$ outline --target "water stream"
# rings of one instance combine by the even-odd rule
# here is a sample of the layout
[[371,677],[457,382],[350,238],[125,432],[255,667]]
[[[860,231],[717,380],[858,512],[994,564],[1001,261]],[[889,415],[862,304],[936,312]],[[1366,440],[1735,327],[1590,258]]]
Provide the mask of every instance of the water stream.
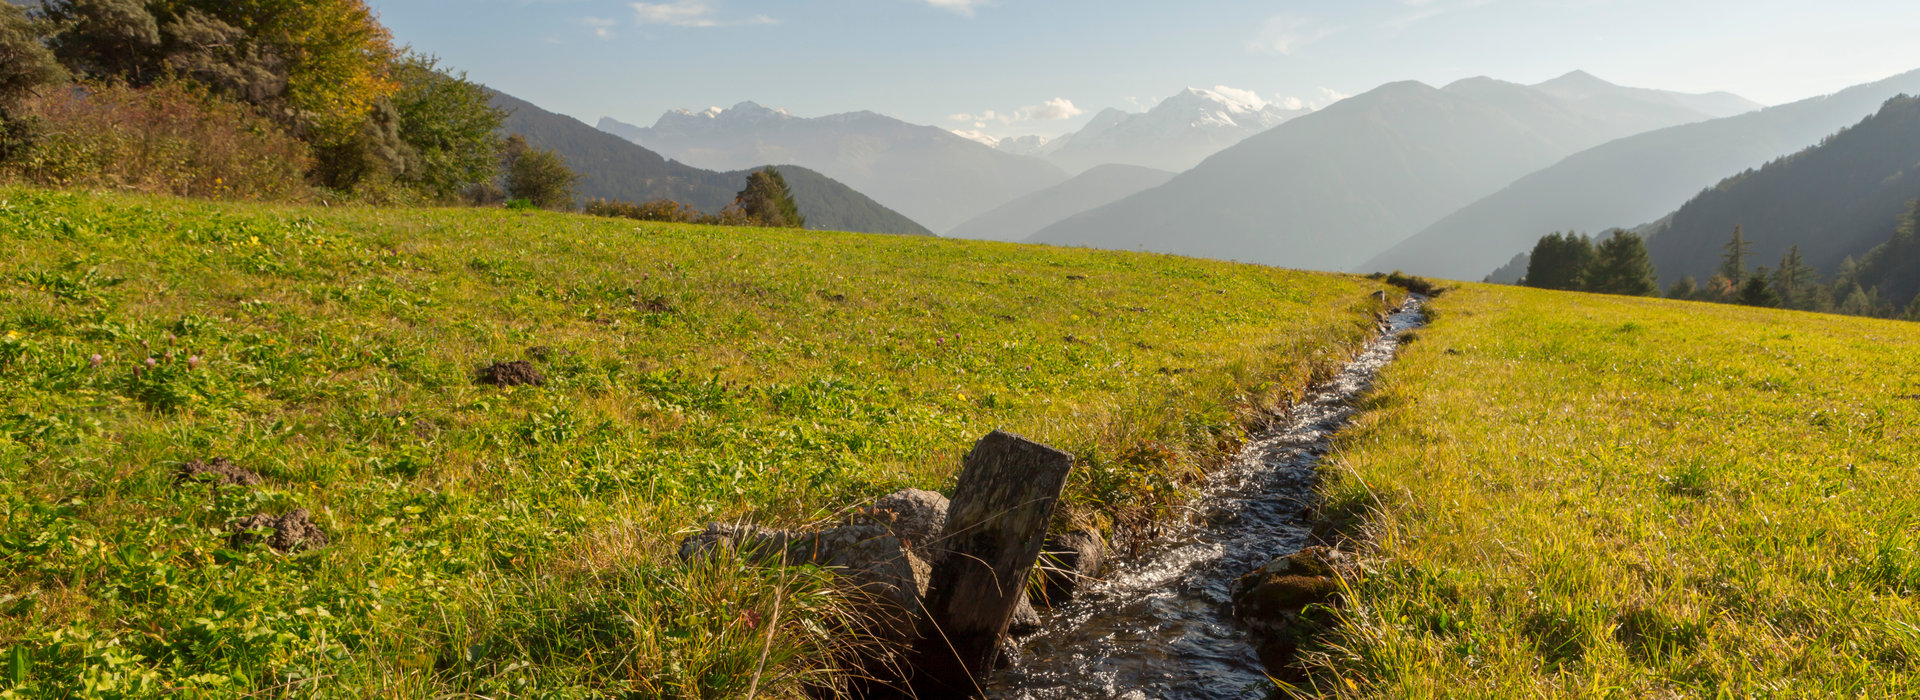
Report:
[[1274,430],[1254,437],[1228,466],[1210,478],[1189,508],[1190,516],[1138,556],[1122,562],[1070,604],[1050,614],[1042,630],[1019,641],[1021,653],[1017,666],[994,675],[986,686],[987,697],[1014,700],[1068,700],[1107,698],[1122,700],[1237,700],[1261,698],[1272,688],[1254,652],[1230,616],[1230,592],[1236,577],[1305,545],[1310,533],[1303,514],[1314,492],[1316,467],[1355,411],[1354,403],[1398,352],[1400,333],[1425,324],[1420,298],[1413,298],[1389,317],[1387,328],[1333,379],[1315,388]]

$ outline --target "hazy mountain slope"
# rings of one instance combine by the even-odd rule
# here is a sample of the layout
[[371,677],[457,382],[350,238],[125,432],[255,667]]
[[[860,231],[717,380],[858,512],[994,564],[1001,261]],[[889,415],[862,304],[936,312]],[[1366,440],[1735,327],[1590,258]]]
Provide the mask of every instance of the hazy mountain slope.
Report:
[[1659,124],[1660,110],[1682,110],[1698,114],[1702,120],[1732,116],[1761,109],[1765,106],[1730,93],[1689,94],[1641,88],[1624,87],[1607,82],[1583,71],[1576,71],[1533,86],[1537,90],[1574,104],[1577,108],[1618,119],[1655,117],[1650,123],[1665,127],[1672,124]]
[[1920,70],[1838,93],[1723,119],[1668,128],[1615,141],[1570,157],[1450,215],[1357,268],[1363,270],[1403,269],[1409,272],[1452,279],[1478,279],[1534,244],[1540,236],[1560,229],[1597,233],[1605,229],[1649,221],[1673,211],[1691,196],[1718,179],[1803,148],[1875,111],[1885,100],[1904,92],[1920,92]]
[[1737,224],[1751,246],[1750,265],[1773,265],[1790,246],[1798,245],[1808,264],[1830,273],[1845,257],[1859,256],[1887,241],[1908,201],[1920,195],[1920,99],[1902,98],[1889,101],[1879,113],[1809,149],[1727,179],[1695,197],[1654,228],[1647,245],[1664,283],[1689,275],[1705,280],[1720,263],[1723,245]]
[[634,127],[603,118],[600,128],[621,133],[631,141],[693,166],[727,170],[749,168],[762,163],[789,163],[809,168],[850,185],[881,203],[939,232],[1020,196],[1057,184],[1069,178],[1063,170],[1040,159],[1006,153],[935,127],[914,125],[866,111],[815,118],[800,118],[748,102],[723,110],[669,112],[650,128]]
[[949,237],[1013,241],[1024,240],[1045,227],[1079,213],[1102,206],[1144,190],[1164,184],[1176,175],[1172,172],[1128,165],[1103,165],[1091,169],[1068,181],[1010,202],[992,211],[974,218],[948,232]]
[[[494,105],[510,112],[502,131],[524,135],[532,145],[557,151],[580,176],[579,193],[583,198],[643,202],[669,198],[711,213],[728,206],[746,181],[748,170],[723,173],[706,170],[671,161],[651,151],[563,115],[556,114],[503,93],[494,92]],[[836,181],[818,173],[793,166],[780,166],[811,229],[925,235],[928,229]]]
[[1036,152],[1071,172],[1081,172],[1102,164],[1126,164],[1176,172],[1192,168],[1204,159],[1247,138],[1309,112],[1267,102],[1253,94],[1227,88],[1205,89],[1189,88],[1161,102],[1145,113],[1129,113],[1106,109],[1081,130],[1048,144]]
[[1527,87],[1480,77],[1437,89],[1415,82],[1393,83],[1293,120],[1239,143],[1162,186],[1048,227],[1031,239],[1037,242],[1155,251],[1319,269],[1347,269],[1450,211],[1571,153],[1619,136],[1623,127],[1584,115],[1554,98]]

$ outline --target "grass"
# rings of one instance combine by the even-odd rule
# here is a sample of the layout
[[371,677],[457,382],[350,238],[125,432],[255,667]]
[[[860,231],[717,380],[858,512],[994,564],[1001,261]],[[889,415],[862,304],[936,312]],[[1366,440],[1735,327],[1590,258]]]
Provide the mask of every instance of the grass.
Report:
[[[1078,454],[1065,520],[1123,530],[1170,509],[1194,477],[1265,416],[1357,347],[1382,305],[1370,280],[1161,256],[921,239],[625,222],[535,212],[297,208],[0,188],[0,696],[307,695],[708,698],[791,697],[832,679],[830,631],[848,624],[846,603],[817,569],[760,569],[724,559],[684,566],[671,554],[680,534],[717,518],[793,524],[822,520],[902,486],[947,489],[971,441],[1001,426]],[[226,527],[243,516],[308,508],[332,546],[292,556],[232,544]],[[174,483],[179,464],[221,456],[266,478],[258,489]],[[548,383],[507,389],[474,385],[479,364],[529,358]]]
[[1914,697],[1920,691],[1920,481],[1920,325],[1782,311],[1469,285],[1436,301],[1437,321],[1390,371],[1330,466],[1329,511],[1365,512],[1361,530],[1373,547],[1373,575],[1350,595],[1349,624],[1318,661],[1325,693],[1377,697]]

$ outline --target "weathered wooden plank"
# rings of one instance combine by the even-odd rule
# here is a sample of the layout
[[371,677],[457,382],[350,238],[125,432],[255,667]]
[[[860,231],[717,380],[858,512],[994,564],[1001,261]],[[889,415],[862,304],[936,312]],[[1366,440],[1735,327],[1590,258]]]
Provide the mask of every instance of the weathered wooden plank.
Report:
[[922,700],[977,695],[976,679],[992,669],[1003,636],[1038,557],[1057,502],[1073,464],[1072,455],[1000,430],[983,438],[966,457],[963,471],[951,502],[943,541],[948,553],[933,569],[915,655],[913,688]]

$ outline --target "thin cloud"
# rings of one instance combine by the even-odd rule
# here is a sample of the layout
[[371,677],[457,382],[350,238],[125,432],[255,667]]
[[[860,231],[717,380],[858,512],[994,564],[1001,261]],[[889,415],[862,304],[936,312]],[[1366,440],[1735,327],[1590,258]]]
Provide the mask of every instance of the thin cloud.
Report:
[[1073,118],[1085,114],[1085,110],[1075,106],[1069,98],[1057,97],[1045,101],[1037,105],[1032,105],[1007,113],[989,109],[976,113],[957,113],[949,116],[948,121],[970,125],[974,130],[985,129],[992,125],[1008,125],[1023,122],[1059,121]]
[[1298,49],[1331,35],[1334,29],[1312,19],[1296,15],[1275,15],[1267,19],[1253,38],[1246,43],[1249,52],[1290,56]]
[[642,25],[659,25],[703,28],[755,24],[778,24],[777,20],[765,15],[759,15],[738,19],[724,19],[719,17],[714,7],[704,0],[675,0],[671,2],[659,3],[635,2],[630,5],[636,13],[638,23]]
[[946,10],[965,17],[974,17],[977,8],[988,4],[987,0],[926,0],[929,5],[935,8]]

